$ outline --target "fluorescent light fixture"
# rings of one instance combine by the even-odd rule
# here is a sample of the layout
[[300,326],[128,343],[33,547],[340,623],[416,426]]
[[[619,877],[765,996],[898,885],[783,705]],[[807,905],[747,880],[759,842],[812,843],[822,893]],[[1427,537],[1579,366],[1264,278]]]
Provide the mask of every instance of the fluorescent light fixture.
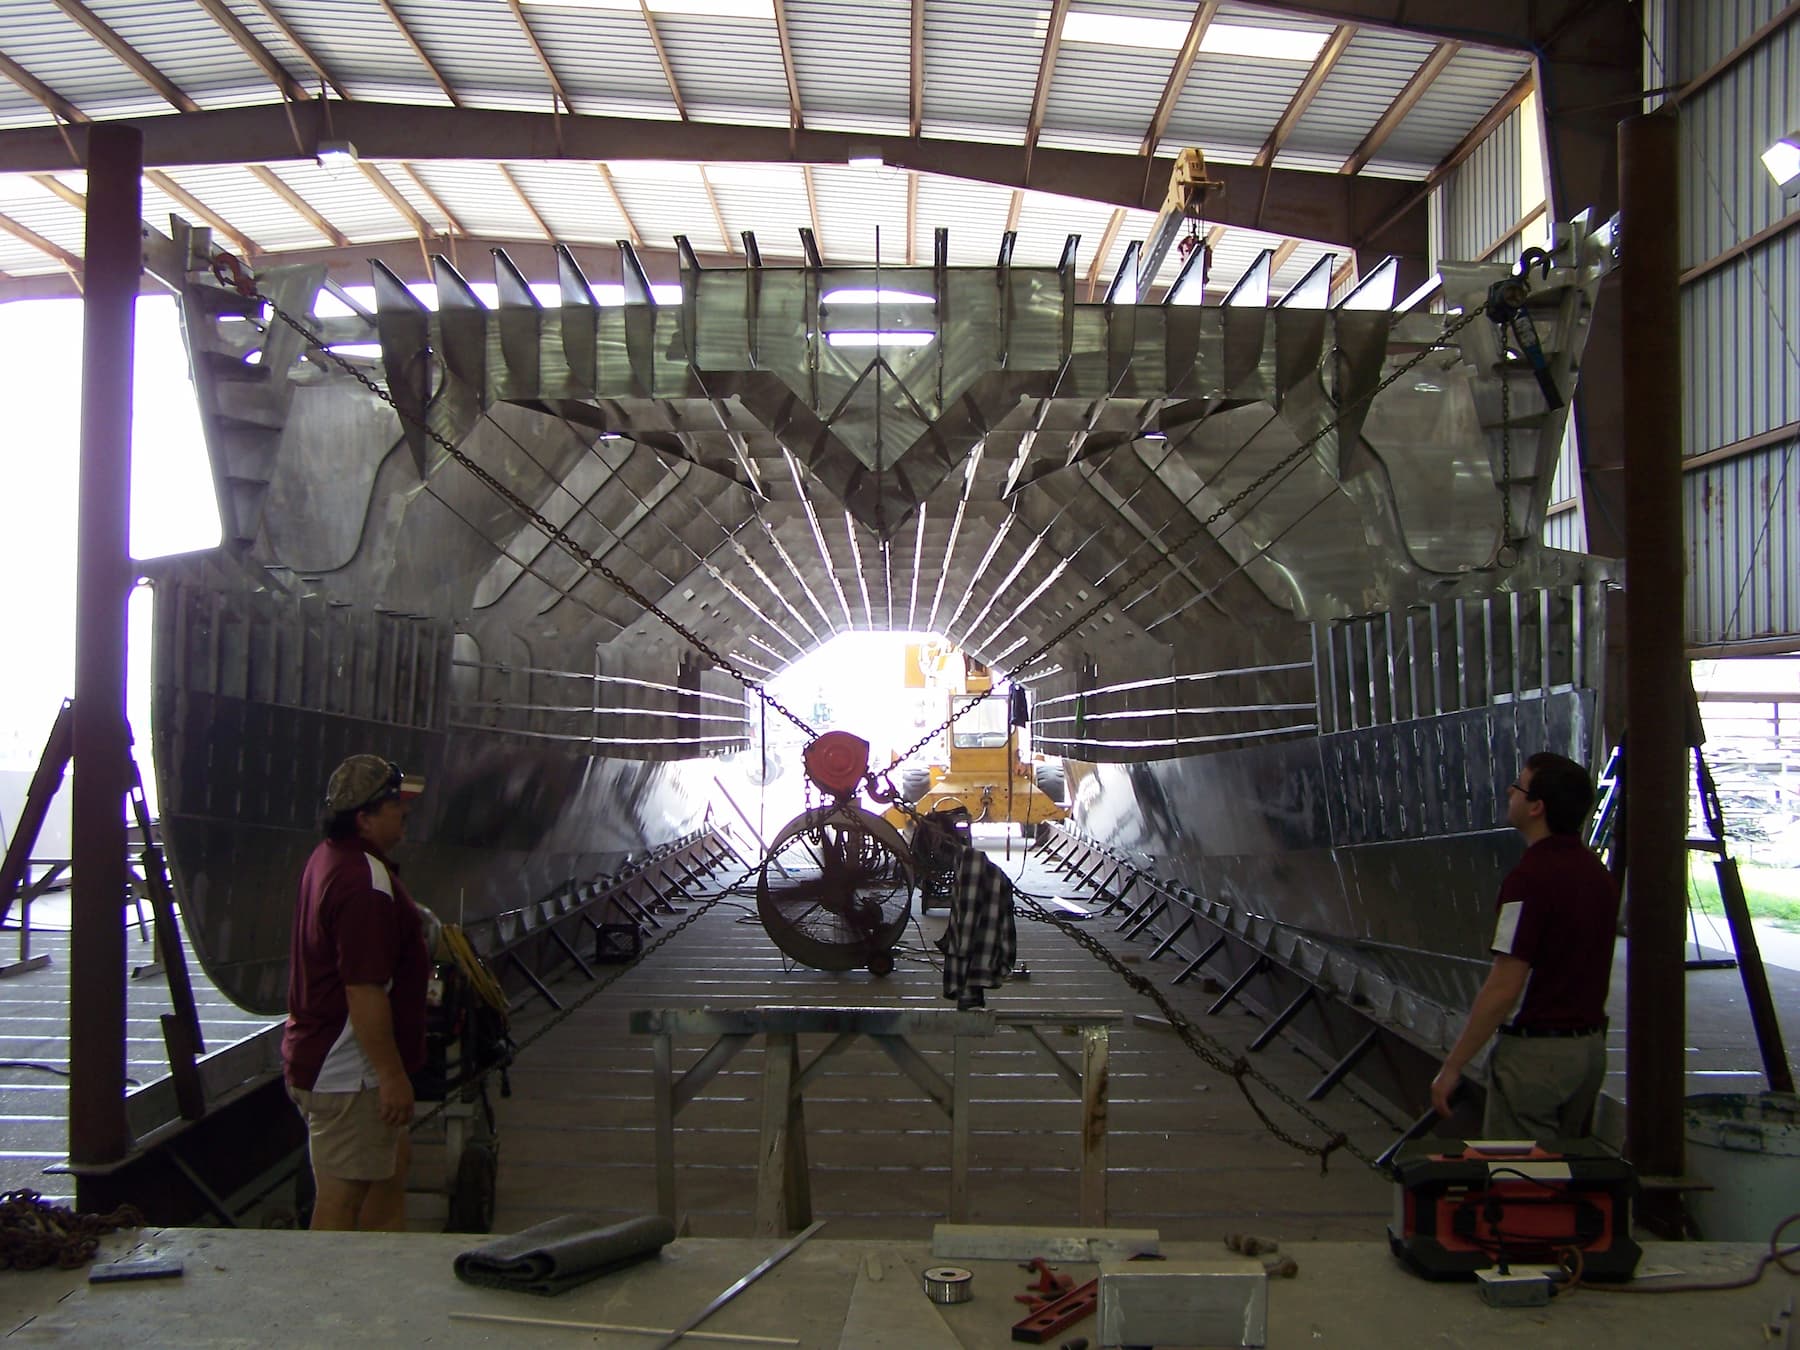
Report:
[[[763,19],[774,19],[773,0],[647,0],[645,7],[654,14]],[[547,8],[578,9],[641,13],[639,0],[523,0],[527,4]]]
[[896,304],[900,305],[935,304],[935,297],[923,294],[890,289],[840,288],[823,293],[820,304],[825,305],[853,305]]
[[328,350],[334,354],[350,358],[377,358],[381,356],[382,349],[379,343],[341,343],[330,346]]
[[936,335],[932,332],[915,330],[864,331],[841,330],[826,332],[828,346],[849,348],[885,346],[904,347],[921,347],[930,343]]
[[1314,62],[1325,43],[1329,34],[1255,26],[1214,23],[1207,28],[1198,49],[1203,53],[1305,63]]
[[1178,51],[1185,41],[1190,25],[1187,21],[1140,18],[1119,14],[1070,10],[1064,17],[1061,41],[1120,47],[1136,47],[1157,50]]
[[869,145],[856,145],[851,148],[848,157],[849,167],[878,168],[883,166],[884,160],[880,147]]
[[1775,142],[1764,151],[1760,158],[1784,196],[1800,195],[1800,130]]
[[1168,437],[1165,432],[1158,430],[1149,430],[1141,432],[1140,439],[1148,441],[1166,442]]
[[342,169],[355,163],[359,156],[354,144],[346,140],[319,141],[316,150],[317,161],[323,167],[329,170]]

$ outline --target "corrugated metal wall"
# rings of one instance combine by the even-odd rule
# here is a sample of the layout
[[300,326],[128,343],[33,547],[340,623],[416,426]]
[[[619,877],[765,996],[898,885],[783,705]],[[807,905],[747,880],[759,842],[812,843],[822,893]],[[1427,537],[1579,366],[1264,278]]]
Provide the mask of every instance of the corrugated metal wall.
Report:
[[[1738,643],[1800,635],[1800,592],[1795,579],[1800,536],[1800,234],[1790,230],[1724,264],[1685,279],[1682,291],[1684,351],[1684,453],[1694,459],[1761,437],[1770,443],[1690,470],[1684,490],[1689,567],[1688,632],[1694,645]],[[1792,20],[1682,105],[1682,264],[1691,272],[1785,218],[1791,211],[1759,160],[1762,149],[1800,125],[1800,24]],[[1665,0],[1666,21],[1650,31],[1667,34],[1669,50],[1652,52],[1647,73],[1655,84],[1682,83],[1710,69],[1783,10],[1782,0],[1739,0],[1734,4]]]
[[[1509,116],[1461,166],[1448,175],[1440,188],[1445,210],[1445,236],[1442,246],[1443,257],[1459,260],[1482,259],[1498,241],[1504,245],[1494,256],[1508,256],[1505,238],[1532,204],[1522,202],[1521,156],[1524,139],[1522,121],[1528,110],[1523,107]],[[1536,115],[1534,103],[1530,108],[1531,115]]]

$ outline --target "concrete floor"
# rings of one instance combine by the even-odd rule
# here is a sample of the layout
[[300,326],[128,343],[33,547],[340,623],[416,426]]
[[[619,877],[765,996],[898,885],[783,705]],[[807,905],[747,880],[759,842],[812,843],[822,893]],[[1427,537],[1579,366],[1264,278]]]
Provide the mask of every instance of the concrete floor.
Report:
[[[470,1287],[452,1277],[452,1260],[471,1240],[447,1235],[316,1234],[273,1231],[184,1229],[125,1234],[107,1240],[103,1258],[134,1247],[183,1262],[180,1279],[89,1287],[81,1270],[0,1275],[0,1333],[10,1344],[155,1347],[374,1346],[646,1346],[645,1336],[455,1320],[456,1313],[670,1328],[693,1314],[779,1245],[773,1239],[682,1239],[657,1257],[552,1298]],[[1300,1266],[1297,1277],[1267,1283],[1267,1341],[1272,1350],[1389,1350],[1393,1346],[1711,1349],[1781,1344],[1767,1333],[1800,1282],[1777,1271],[1745,1290],[1627,1298],[1584,1288],[1537,1308],[1489,1308],[1468,1283],[1426,1283],[1406,1273],[1378,1243],[1316,1243],[1284,1247]],[[847,1242],[826,1229],[703,1324],[702,1331],[781,1338],[802,1350],[1000,1350],[1014,1344],[1008,1328],[1027,1312],[1010,1297],[1029,1277],[1011,1261],[957,1261],[973,1272],[973,1300],[939,1310],[924,1299],[917,1275],[933,1263],[927,1242]],[[1721,1244],[1658,1245],[1647,1250],[1645,1264],[1697,1282],[1741,1276],[1755,1264],[1755,1249]],[[1235,1260],[1214,1244],[1163,1244],[1169,1259],[1229,1269]],[[1092,1316],[1049,1341],[1099,1334]],[[1084,1282],[1097,1272],[1093,1265],[1069,1262],[1065,1272]],[[884,1278],[870,1283],[871,1259]]]

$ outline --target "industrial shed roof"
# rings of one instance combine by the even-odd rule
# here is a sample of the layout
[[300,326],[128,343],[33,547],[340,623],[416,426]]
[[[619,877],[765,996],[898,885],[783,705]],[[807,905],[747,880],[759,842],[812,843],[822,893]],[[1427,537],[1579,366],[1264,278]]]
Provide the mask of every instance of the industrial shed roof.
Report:
[[[459,240],[609,244],[622,238],[653,251],[683,233],[706,255],[740,255],[747,230],[773,262],[800,258],[799,227],[812,228],[825,263],[874,261],[902,263],[930,257],[934,229],[948,227],[952,262],[991,261],[1003,231],[1017,229],[1016,262],[1053,263],[1068,232],[1081,233],[1083,279],[1101,286],[1152,222],[1153,212],[908,168],[736,161],[686,153],[552,162],[528,153],[455,159],[456,146],[420,144],[417,158],[373,157],[327,170],[314,159],[314,118],[292,116],[306,102],[391,105],[395,119],[432,106],[859,135],[947,140],[1038,150],[1141,156],[1197,144],[1213,163],[1421,180],[1530,85],[1530,55],[1250,6],[1186,0],[305,0],[8,0],[0,47],[0,294],[44,293],[80,262],[84,176],[76,169],[19,173],[5,134],[93,119],[147,119],[288,104],[293,142],[252,163],[231,155],[157,168],[146,176],[145,216],[155,224],[174,211],[257,259],[417,238],[419,251],[456,253]],[[1264,246],[1278,249],[1277,289],[1349,242],[1236,227],[1214,233],[1213,292],[1226,291]]]

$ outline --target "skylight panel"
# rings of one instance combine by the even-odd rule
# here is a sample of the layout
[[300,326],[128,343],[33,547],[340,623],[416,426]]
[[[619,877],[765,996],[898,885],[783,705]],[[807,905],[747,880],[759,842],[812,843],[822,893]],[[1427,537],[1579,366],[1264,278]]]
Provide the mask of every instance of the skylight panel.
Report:
[[[647,0],[647,8],[653,14],[757,19],[774,20],[773,0]],[[534,7],[641,13],[639,0],[523,0]]]
[[1208,54],[1246,57],[1310,64],[1315,60],[1326,42],[1328,34],[1244,25],[1220,24],[1208,25],[1200,45],[1200,51]]
[[1178,51],[1183,44],[1190,26],[1186,21],[1152,19],[1113,14],[1070,10],[1065,16],[1061,35],[1062,41],[1121,47],[1137,47],[1155,50]]

